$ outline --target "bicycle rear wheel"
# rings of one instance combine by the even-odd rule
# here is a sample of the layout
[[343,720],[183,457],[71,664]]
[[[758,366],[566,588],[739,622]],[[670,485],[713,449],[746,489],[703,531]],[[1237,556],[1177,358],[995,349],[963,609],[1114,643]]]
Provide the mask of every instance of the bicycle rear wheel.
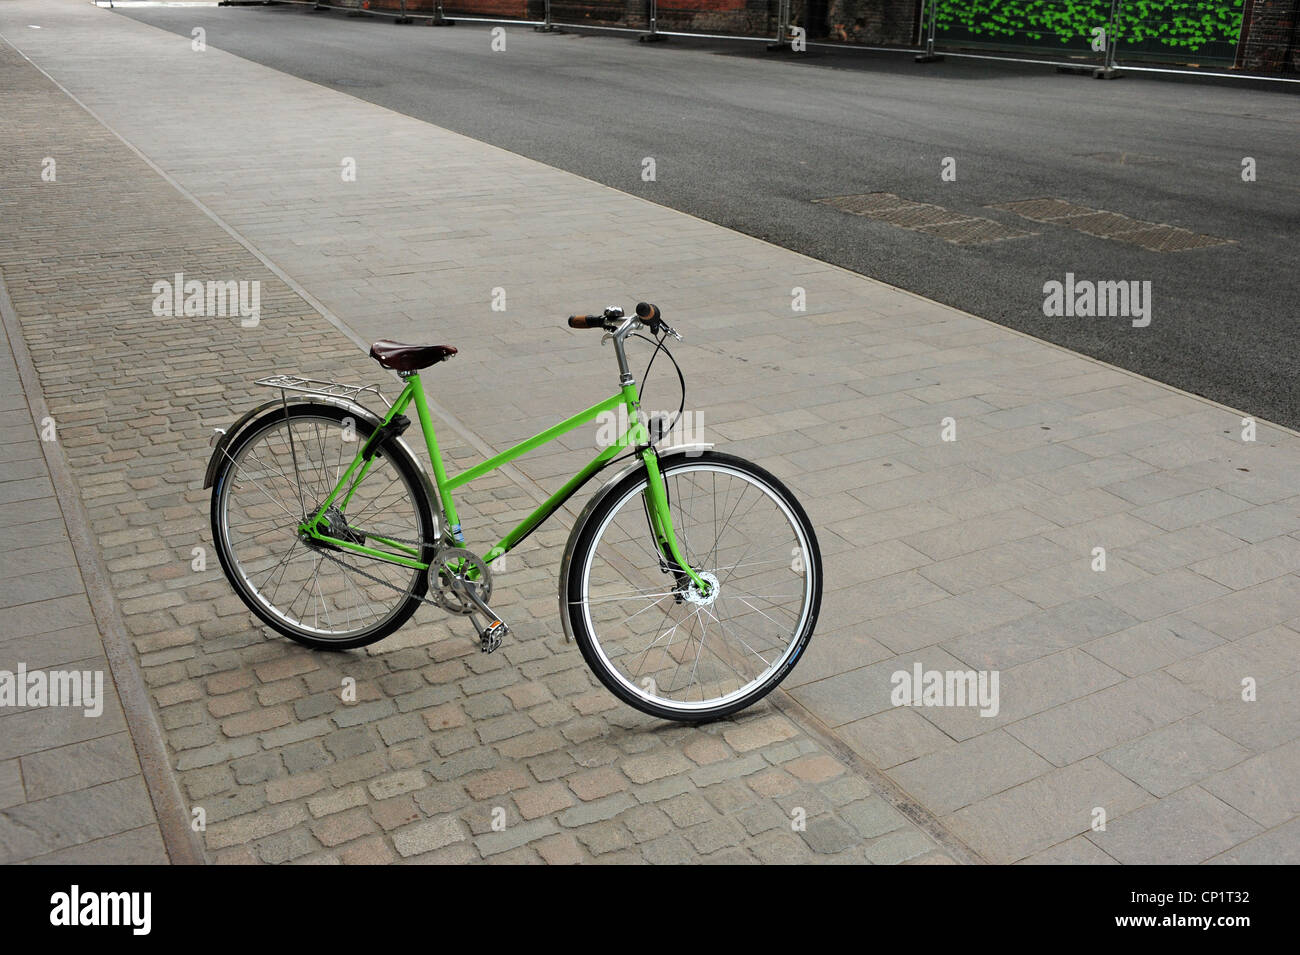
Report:
[[[248,425],[232,443],[214,481],[211,511],[212,529],[220,562],[234,589],[251,611],[271,628],[303,644],[317,648],[342,650],[374,643],[401,627],[413,614],[427,588],[427,572],[304,541],[296,531],[299,524],[322,505],[370,435],[371,425],[335,405],[307,402],[272,411]],[[390,444],[375,453],[369,469],[349,498],[340,497],[327,513],[334,538],[364,543],[378,537],[407,542],[416,555],[428,555],[435,526],[428,498],[416,466],[406,453]]]
[[605,686],[628,704],[655,716],[689,723],[716,719],[750,706],[775,688],[797,663],[815,628],[822,592],[821,558],[813,527],[797,500],[778,478],[751,462],[729,455],[709,451],[695,457],[665,456],[660,463],[678,543],[691,567],[711,585],[707,595],[662,557],[649,526],[645,500],[647,472],[633,471],[600,500],[579,532],[569,567],[564,612],[587,662]]

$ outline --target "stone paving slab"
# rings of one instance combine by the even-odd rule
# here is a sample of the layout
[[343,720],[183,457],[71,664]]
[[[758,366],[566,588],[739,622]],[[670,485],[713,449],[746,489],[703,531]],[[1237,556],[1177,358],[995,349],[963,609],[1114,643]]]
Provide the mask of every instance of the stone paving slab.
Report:
[[[708,434],[790,482],[820,528],[828,588],[818,635],[776,704],[807,715],[917,798],[988,861],[1196,861],[1287,857],[1294,852],[1295,814],[1276,820],[1237,786],[1215,782],[1256,757],[1287,767],[1283,749],[1300,737],[1293,648],[1300,633],[1295,541],[1300,540],[1300,436],[1259,420],[1253,442],[1243,440],[1244,413],[1211,404],[956,311],[383,109],[76,3],[0,7],[0,30],[358,338],[441,339],[462,347],[457,361],[437,370],[434,392],[468,459],[532,433],[553,418],[542,409],[583,407],[610,382],[609,355],[561,324],[565,313],[648,297],[689,337],[678,353]],[[235,706],[282,706],[255,669],[272,646],[251,641],[233,598],[214,580],[202,588],[120,566],[138,613],[161,699],[201,714],[214,692]],[[258,786],[258,773],[307,771],[312,760],[364,760],[367,754],[318,746],[353,728],[306,709],[267,737],[313,755],[305,764],[267,763],[258,743],[185,726],[182,772],[207,772],[208,795]],[[275,355],[290,320],[277,318],[274,336],[233,336],[182,365],[223,385],[213,392],[142,399],[141,412],[224,424],[235,391]],[[95,262],[104,237],[87,232],[77,261],[24,245],[6,251],[5,269],[86,271],[79,309],[111,307],[118,334],[164,337],[116,260]],[[132,526],[146,537],[113,539],[105,555],[141,558],[156,502],[168,517],[173,555],[201,534],[195,485],[178,476],[143,503],[118,472],[89,493],[135,512],[103,512],[104,534]],[[181,267],[262,275],[247,259],[195,241],[182,200],[151,196],[154,219],[125,233],[175,235],[170,256],[151,243],[138,255],[138,287]],[[1002,682],[997,716],[953,706],[895,707],[890,678],[916,665],[944,670],[997,670]],[[232,803],[247,827],[227,829],[222,850],[311,826],[307,798],[264,812],[246,795]],[[401,845],[464,859],[496,846],[462,818],[420,821]],[[486,710],[462,708],[442,773],[491,773],[502,753],[476,734]],[[564,534],[540,533],[518,584],[542,634],[552,613],[544,568]],[[520,462],[516,490],[525,498],[586,455],[577,446]],[[268,278],[276,303],[304,322],[295,332],[337,367],[364,368],[319,342],[320,326]],[[28,340],[59,340],[37,303],[53,286],[39,277],[26,287]],[[189,688],[220,654],[232,668],[255,667],[248,685]],[[454,656],[425,663],[489,693],[493,678]],[[89,375],[89,363],[57,354],[45,347],[47,395],[59,376]],[[523,760],[543,760],[560,733],[540,725],[520,743]],[[370,718],[414,729],[383,691],[367,704]],[[556,678],[545,656],[508,658],[528,677]],[[423,651],[428,637],[396,635],[378,656]],[[88,442],[111,413],[104,404],[82,412]],[[646,404],[676,402],[668,381],[651,382]],[[556,845],[558,830],[493,858]],[[113,437],[144,457],[154,434]],[[297,675],[312,696],[338,674]],[[1187,747],[1213,737],[1222,737],[1198,764]],[[357,783],[344,772],[319,776],[338,789]],[[611,791],[598,812],[629,812]],[[663,852],[695,844],[666,832]],[[106,340],[104,353],[124,368],[128,357]],[[356,182],[340,177],[344,160],[356,160]],[[15,177],[26,203],[38,186]],[[797,288],[806,294],[807,311],[792,311]],[[643,732],[611,745],[642,747]],[[995,753],[994,767],[963,754]],[[502,375],[528,386],[502,392]],[[199,454],[198,431],[180,447]],[[643,157],[628,156],[630,183]],[[1100,807],[1109,829],[1091,829]],[[1176,834],[1199,825],[1212,837]],[[831,825],[819,846],[838,844]]]
[[[497,655],[482,656],[467,623],[424,609],[400,633],[361,652],[318,654],[266,633],[237,600],[215,564],[194,570],[194,547],[210,547],[203,476],[209,431],[258,399],[248,380],[280,368],[355,381],[381,377],[368,358],[252,255],[8,46],[0,46],[0,83],[5,89],[0,174],[18,185],[5,193],[0,265],[112,581],[190,810],[203,809],[203,845],[210,862],[225,863],[551,862],[846,862],[880,864],[974,858],[936,825],[941,842],[914,822],[926,813],[770,702],[738,718],[698,729],[665,724],[629,710],[598,685],[555,621],[555,575],[565,527],[539,530],[499,578],[497,608],[513,622],[514,637]],[[20,780],[15,765],[46,716],[19,712],[0,717],[11,731],[0,738],[0,793],[5,801],[38,800],[3,812],[23,827],[21,852],[57,849],[57,838],[96,839],[94,861],[138,861],[140,846],[109,835],[135,826],[139,778],[124,778],[120,738],[85,739],[31,761]],[[237,321],[154,318],[151,282],[178,272],[244,276],[262,283],[262,316],[256,328],[242,329]],[[462,497],[466,522],[518,520],[534,505],[526,489],[497,474]],[[50,614],[32,621],[12,640],[76,648],[83,633]],[[441,427],[444,453],[461,466],[478,452]],[[27,174],[47,153],[59,156],[56,184]],[[60,781],[71,766],[100,785],[68,794]],[[356,703],[341,700],[344,680],[356,680]],[[112,213],[117,229],[106,233],[101,222]],[[38,827],[31,805],[46,810]]]
[[0,515],[0,529],[11,535],[0,553],[0,668],[8,682],[19,672],[99,674],[103,697],[80,706],[17,705],[13,699],[0,706],[0,863],[89,864],[106,861],[157,863],[169,861],[99,632],[94,625],[79,565],[71,547],[40,437],[40,422],[31,416],[4,323],[0,325],[0,419],[14,438],[5,444],[13,453],[0,462],[0,500],[16,506]]

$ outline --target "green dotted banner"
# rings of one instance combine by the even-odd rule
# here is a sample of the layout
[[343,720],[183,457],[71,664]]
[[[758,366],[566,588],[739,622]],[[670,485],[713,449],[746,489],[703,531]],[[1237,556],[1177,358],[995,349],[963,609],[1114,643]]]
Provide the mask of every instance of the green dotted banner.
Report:
[[[936,0],[936,27],[941,33],[965,35],[974,40],[1034,46],[1089,48],[1097,27],[1109,28],[1111,0]],[[1216,3],[1203,0],[1123,0],[1117,31],[1121,49],[1165,50],[1171,53],[1224,53],[1225,45],[1235,47],[1243,21],[1243,0]]]

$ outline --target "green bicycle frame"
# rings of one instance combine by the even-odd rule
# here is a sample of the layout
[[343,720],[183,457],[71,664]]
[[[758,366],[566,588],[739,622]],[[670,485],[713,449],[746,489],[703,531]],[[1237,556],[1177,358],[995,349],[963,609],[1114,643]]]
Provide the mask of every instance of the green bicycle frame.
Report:
[[[553,513],[572,493],[628,447],[637,449],[647,470],[647,509],[661,554],[672,561],[705,593],[709,588],[682,555],[675,536],[666,489],[646,429],[639,419],[639,395],[634,384],[623,384],[620,392],[483,462],[449,478],[447,474],[419,374],[410,373],[403,390],[382,421],[384,426],[414,404],[433,470],[433,475],[446,521],[455,543],[462,544],[464,540],[452,492],[494,471],[512,461],[605,414],[621,407],[628,413],[629,428],[507,534],[483,558],[487,564],[506,554]],[[415,546],[369,533],[366,538],[381,548],[327,536],[321,529],[328,508],[338,502],[340,509],[345,508],[370,469],[374,457],[366,458],[366,441],[327,498],[297,530],[317,541],[370,558],[420,570],[430,567]]]

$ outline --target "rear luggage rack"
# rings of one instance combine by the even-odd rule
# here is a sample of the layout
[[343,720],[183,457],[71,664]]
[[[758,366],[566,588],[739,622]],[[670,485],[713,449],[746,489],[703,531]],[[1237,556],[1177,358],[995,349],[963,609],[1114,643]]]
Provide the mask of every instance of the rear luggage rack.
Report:
[[356,402],[360,401],[359,395],[370,392],[388,407],[393,407],[380,391],[378,385],[352,385],[286,374],[257,379],[254,384],[277,389],[283,393],[290,391],[318,396],[342,398]]

